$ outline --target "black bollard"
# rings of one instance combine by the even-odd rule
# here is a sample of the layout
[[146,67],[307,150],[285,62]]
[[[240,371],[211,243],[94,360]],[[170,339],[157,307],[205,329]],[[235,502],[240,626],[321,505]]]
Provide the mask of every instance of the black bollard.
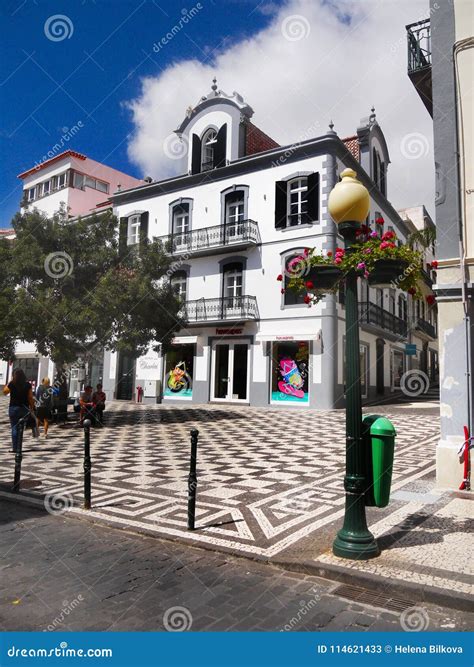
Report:
[[84,509],[89,510],[91,509],[91,468],[90,445],[90,433],[91,421],[87,418],[84,422]]
[[190,470],[188,480],[188,530],[195,530],[195,514],[196,502],[197,480],[196,468],[197,458],[197,447],[199,430],[194,429],[190,431],[191,437],[191,449]]
[[21,472],[22,454],[22,449],[24,429],[25,423],[24,418],[19,420],[17,427],[17,449],[15,455],[15,459],[14,480],[12,492],[17,493],[20,489]]

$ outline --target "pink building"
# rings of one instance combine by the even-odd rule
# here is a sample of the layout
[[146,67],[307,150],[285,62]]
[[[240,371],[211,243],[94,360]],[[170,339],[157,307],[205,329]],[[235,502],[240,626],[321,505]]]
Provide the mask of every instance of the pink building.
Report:
[[24,182],[23,191],[24,195],[23,203],[36,207],[50,217],[60,208],[62,203],[67,207],[69,217],[75,217],[93,212],[96,208],[103,209],[111,194],[121,189],[129,189],[143,184],[142,180],[133,177],[72,150],[68,150],[21,173],[18,177]]

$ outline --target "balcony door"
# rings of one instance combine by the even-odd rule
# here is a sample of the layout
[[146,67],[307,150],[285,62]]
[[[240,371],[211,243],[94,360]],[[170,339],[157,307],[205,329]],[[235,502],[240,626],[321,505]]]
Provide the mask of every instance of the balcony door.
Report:
[[244,227],[243,223],[244,219],[244,192],[237,192],[227,195],[226,200],[225,225],[225,242],[231,244],[242,240],[244,233]]
[[213,345],[212,350],[211,389],[211,401],[248,402],[250,354],[250,348],[248,343],[239,341],[225,342],[216,341]]
[[185,204],[176,205],[173,209],[172,225],[173,251],[183,250],[187,247],[189,240],[190,221],[189,208],[189,204],[185,203]]
[[243,267],[241,263],[234,263],[225,267],[223,275],[223,315],[225,319],[232,319],[241,317],[242,309],[243,274]]

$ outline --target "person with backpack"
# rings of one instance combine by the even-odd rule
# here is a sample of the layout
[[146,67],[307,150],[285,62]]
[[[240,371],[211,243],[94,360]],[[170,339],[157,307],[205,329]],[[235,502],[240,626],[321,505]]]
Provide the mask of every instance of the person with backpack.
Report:
[[47,438],[49,424],[52,420],[53,391],[51,387],[49,378],[46,377],[42,379],[41,383],[36,392],[36,415],[39,425],[43,425],[45,438]]
[[8,411],[11,427],[12,447],[11,451],[16,453],[19,442],[19,422],[27,416],[29,412],[34,414],[35,404],[31,385],[27,380],[23,369],[17,368],[13,372],[11,381],[3,389],[3,393],[10,396],[10,402]]

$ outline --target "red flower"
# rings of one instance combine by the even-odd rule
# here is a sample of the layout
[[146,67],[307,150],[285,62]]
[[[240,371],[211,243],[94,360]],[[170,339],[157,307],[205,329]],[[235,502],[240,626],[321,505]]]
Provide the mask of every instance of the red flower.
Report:
[[433,269],[437,269],[438,267],[438,262],[437,260],[433,260],[431,263],[431,268]]
[[380,243],[379,248],[382,250],[387,249],[385,248],[389,247],[389,243],[385,241],[384,241]]
[[395,243],[391,242],[388,242],[387,245],[388,248],[394,248],[396,247]]
[[327,254],[328,257],[332,257],[332,253],[333,255],[332,251],[328,251]]
[[432,305],[435,303],[436,299],[435,295],[431,294],[429,295],[427,295],[426,300],[427,304],[431,306]]
[[383,225],[384,223],[384,218],[380,216],[375,219],[375,223],[379,225]]
[[281,289],[281,294],[284,294],[285,293],[285,289]]
[[307,289],[313,289],[314,287],[314,285],[312,281],[306,281],[305,285]]
[[384,240],[388,240],[396,238],[396,234],[392,231],[387,231],[382,235],[382,239]]
[[282,281],[283,279],[282,273],[281,275],[280,273],[277,277],[277,281]]
[[415,295],[416,293],[416,288],[412,287],[408,288],[407,292],[411,295]]
[[307,295],[304,296],[304,303],[308,304],[311,303],[311,296],[307,294]]
[[303,252],[303,253],[306,258],[309,254],[309,249],[307,248],[305,248]]

